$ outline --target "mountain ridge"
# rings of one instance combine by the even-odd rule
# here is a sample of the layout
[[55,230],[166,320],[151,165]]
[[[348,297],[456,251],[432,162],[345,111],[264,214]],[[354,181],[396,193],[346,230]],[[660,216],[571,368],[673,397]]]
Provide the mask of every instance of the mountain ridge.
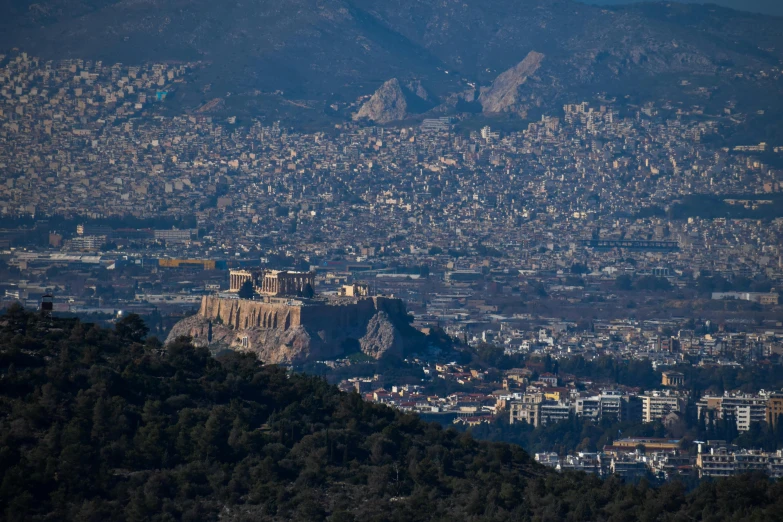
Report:
[[611,90],[615,94],[627,91],[654,98],[669,96],[678,79],[698,78],[715,87],[717,99],[737,99],[750,107],[758,106],[758,84],[745,89],[733,82],[737,74],[751,75],[781,65],[783,42],[779,19],[720,8],[671,3],[643,4],[609,8],[582,4],[567,0],[534,0],[487,2],[443,0],[437,4],[420,0],[296,0],[282,4],[268,0],[214,4],[205,0],[87,1],[46,0],[39,2],[4,0],[6,19],[0,23],[0,47],[17,47],[45,58],[73,57],[124,62],[182,60],[202,62],[201,70],[182,89],[188,92],[185,111],[204,104],[204,97],[243,96],[251,107],[253,92],[282,92],[283,98],[311,100],[324,109],[333,103],[349,104],[395,78],[403,85],[415,80],[437,99],[446,100],[465,91],[473,84],[486,88],[533,51],[546,55],[534,81],[526,81],[523,91],[545,109],[597,92]]

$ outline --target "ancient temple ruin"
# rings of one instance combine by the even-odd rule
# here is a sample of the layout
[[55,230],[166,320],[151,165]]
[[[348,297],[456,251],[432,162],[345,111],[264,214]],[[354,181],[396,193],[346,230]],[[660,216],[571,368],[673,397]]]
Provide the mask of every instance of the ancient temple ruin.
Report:
[[281,270],[271,270],[263,269],[255,271],[249,270],[239,270],[231,269],[230,274],[230,292],[238,292],[246,281],[251,281],[256,293],[263,296],[278,297],[300,297],[313,289],[315,285],[315,272],[301,272]]

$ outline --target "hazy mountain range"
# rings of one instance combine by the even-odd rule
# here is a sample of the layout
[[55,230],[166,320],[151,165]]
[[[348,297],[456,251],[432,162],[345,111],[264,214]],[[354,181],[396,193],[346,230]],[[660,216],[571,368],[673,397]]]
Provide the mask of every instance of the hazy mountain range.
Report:
[[[347,105],[395,78],[404,89],[395,94],[409,97],[408,112],[489,111],[483,100],[496,99],[490,109],[527,115],[599,92],[618,97],[631,92],[635,99],[678,98],[719,106],[730,101],[741,109],[776,112],[780,103],[780,86],[768,77],[783,57],[783,19],[710,6],[675,4],[639,4],[610,8],[560,0],[287,0],[231,1],[181,0],[0,0],[0,7],[6,15],[0,23],[0,46],[15,47],[46,57],[81,57],[126,62],[184,60],[205,62],[194,79],[177,95],[184,108],[195,108],[210,98],[232,96],[233,108],[263,111],[293,102],[304,111],[330,113],[329,106],[346,107],[343,119],[359,108]],[[522,77],[513,73],[527,56],[535,56],[535,67],[522,67]],[[506,71],[503,87],[492,84]],[[494,87],[505,89],[501,94],[485,92]]]
[[[701,0],[681,0],[686,3],[713,4],[743,11],[763,13],[779,16],[783,16],[783,3],[778,0],[711,0],[707,1]],[[643,0],[583,0],[586,4],[609,5],[625,4],[645,1]]]

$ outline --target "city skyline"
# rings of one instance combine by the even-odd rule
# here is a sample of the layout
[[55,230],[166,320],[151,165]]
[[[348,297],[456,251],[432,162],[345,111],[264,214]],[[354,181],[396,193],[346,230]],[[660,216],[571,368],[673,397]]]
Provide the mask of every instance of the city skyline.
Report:
[[572,1],[302,0],[235,4],[42,0],[34,5],[12,0],[0,20],[0,463],[0,513],[4,520],[249,520],[333,522],[699,519],[772,519],[783,510],[783,128],[783,18],[690,4],[588,5]]

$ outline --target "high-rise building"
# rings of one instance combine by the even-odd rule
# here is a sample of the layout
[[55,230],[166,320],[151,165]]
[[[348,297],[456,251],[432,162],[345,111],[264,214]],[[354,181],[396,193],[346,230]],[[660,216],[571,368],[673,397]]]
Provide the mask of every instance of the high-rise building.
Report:
[[488,126],[486,126],[481,129],[481,136],[485,141],[489,141],[497,139],[499,139],[499,133],[497,132],[492,132],[491,128]]

